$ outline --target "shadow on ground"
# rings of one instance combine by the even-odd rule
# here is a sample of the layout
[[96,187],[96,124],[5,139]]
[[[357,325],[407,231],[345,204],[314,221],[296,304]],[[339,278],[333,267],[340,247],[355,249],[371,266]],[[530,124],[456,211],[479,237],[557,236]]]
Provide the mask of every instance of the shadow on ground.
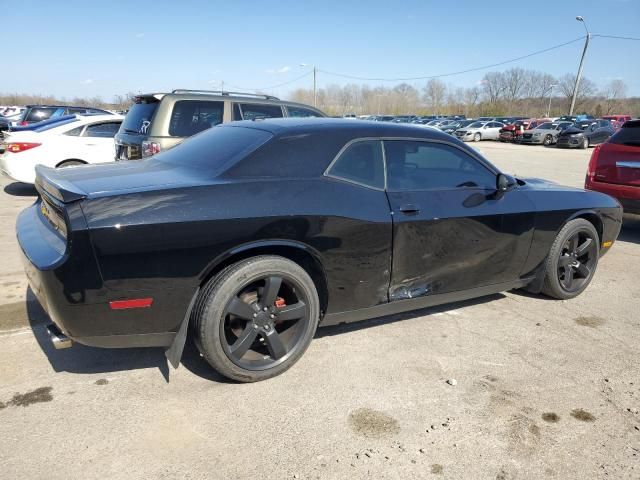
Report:
[[15,196],[25,197],[32,196],[37,196],[37,191],[33,185],[19,182],[14,182],[9,184],[4,187],[4,192],[10,195]]
[[[39,304],[30,288],[27,292],[27,315],[29,324],[40,347],[45,354],[55,372],[67,372],[81,374],[91,374],[151,368],[157,368],[168,383],[170,376],[170,367],[162,348],[141,348],[107,349],[85,346],[75,342],[72,348],[59,350],[55,349],[46,331],[46,325],[52,322],[48,315]],[[200,355],[192,339],[188,337],[180,364],[196,375],[208,380],[224,383],[229,381],[214,371]]]

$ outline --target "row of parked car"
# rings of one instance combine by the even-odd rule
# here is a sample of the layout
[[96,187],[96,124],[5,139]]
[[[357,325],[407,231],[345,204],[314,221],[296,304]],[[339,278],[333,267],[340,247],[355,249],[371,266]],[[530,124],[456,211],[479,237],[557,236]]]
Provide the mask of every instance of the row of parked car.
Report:
[[[221,123],[239,120],[256,120],[281,117],[326,117],[323,112],[307,105],[284,101],[272,96],[226,92],[175,90],[171,92],[139,95],[125,116],[97,108],[59,105],[31,105],[24,107],[19,120],[11,122],[4,128],[0,117],[0,133],[5,137],[0,149],[0,167],[3,173],[20,182],[34,183],[36,164],[59,168],[85,164],[144,159],[168,149],[195,134]],[[629,115],[614,115],[597,119],[587,116],[565,116],[557,118],[489,117],[467,119],[462,116],[447,117],[433,116],[380,116],[359,117],[363,120],[413,124],[417,126],[441,130],[463,141],[494,140],[524,144],[555,145],[560,148],[583,148],[605,144],[593,152],[586,188],[597,189],[602,184],[628,208],[640,210],[630,198],[640,198],[640,120],[631,121]]]

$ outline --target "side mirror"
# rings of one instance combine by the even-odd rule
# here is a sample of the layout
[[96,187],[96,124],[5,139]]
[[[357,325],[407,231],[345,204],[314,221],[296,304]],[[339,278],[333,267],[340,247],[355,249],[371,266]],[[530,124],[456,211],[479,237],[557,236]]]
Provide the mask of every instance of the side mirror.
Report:
[[496,179],[496,190],[500,192],[506,192],[512,189],[516,186],[517,182],[516,182],[515,178],[511,177],[511,176],[500,173]]

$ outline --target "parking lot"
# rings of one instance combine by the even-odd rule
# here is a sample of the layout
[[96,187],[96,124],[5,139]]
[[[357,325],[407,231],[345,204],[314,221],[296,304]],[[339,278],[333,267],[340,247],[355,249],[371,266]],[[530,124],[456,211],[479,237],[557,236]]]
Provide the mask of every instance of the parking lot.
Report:
[[[602,260],[589,290],[573,301],[556,301],[515,291],[432,309],[319,330],[308,352],[291,370],[271,380],[253,384],[233,384],[216,375],[191,347],[178,370],[169,369],[162,349],[101,350],[78,345],[66,350],[53,350],[43,329],[47,318],[27,288],[13,232],[16,214],[34,200],[34,190],[3,177],[0,208],[2,261],[0,265],[0,392],[0,470],[3,478],[237,478],[497,478],[640,478],[640,281],[640,219],[628,216],[617,243]],[[523,177],[538,176],[576,187],[582,186],[591,150],[571,150],[485,142],[473,145],[504,171]]]

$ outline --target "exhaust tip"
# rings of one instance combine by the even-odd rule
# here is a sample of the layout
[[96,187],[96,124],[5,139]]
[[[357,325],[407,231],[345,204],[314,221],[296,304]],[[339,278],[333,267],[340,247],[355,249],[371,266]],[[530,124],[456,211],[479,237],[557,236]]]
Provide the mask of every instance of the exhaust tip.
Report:
[[57,325],[53,324],[46,325],[46,330],[50,338],[55,349],[64,349],[69,348],[73,346],[72,340],[68,337],[61,331]]

